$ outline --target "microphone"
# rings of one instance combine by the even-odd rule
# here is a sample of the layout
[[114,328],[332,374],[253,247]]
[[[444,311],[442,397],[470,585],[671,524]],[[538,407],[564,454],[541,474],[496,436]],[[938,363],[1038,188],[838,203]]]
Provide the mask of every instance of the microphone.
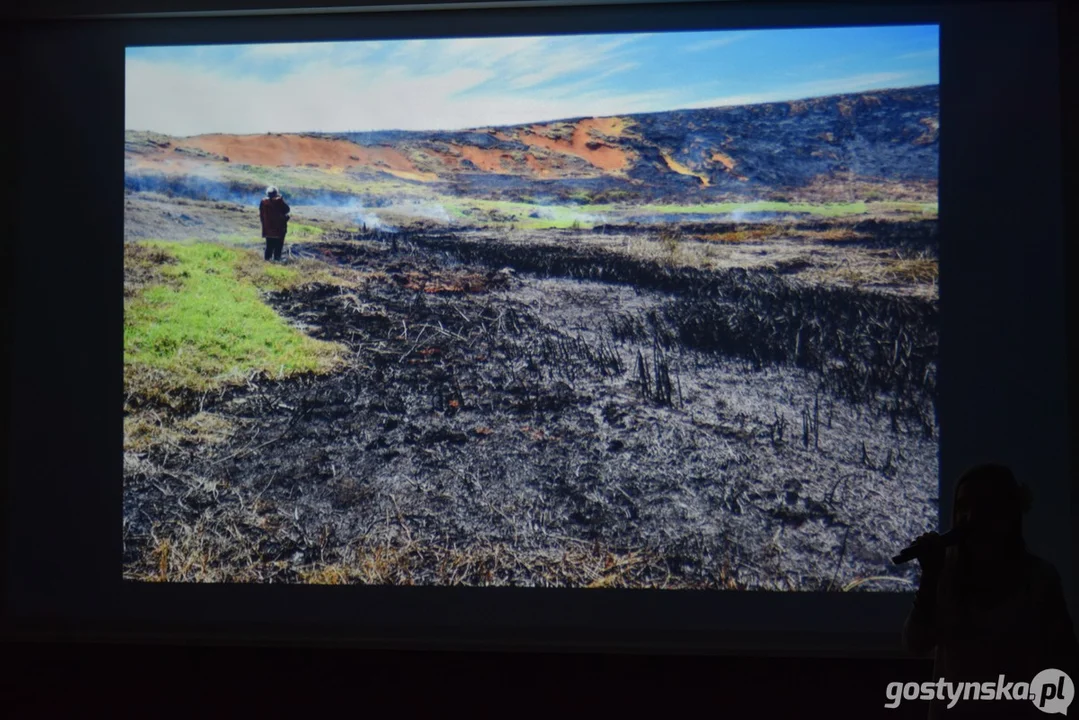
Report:
[[917,545],[910,545],[892,558],[893,564],[900,565],[921,557],[930,552],[955,545],[962,541],[966,534],[965,530],[957,525],[947,532],[938,536],[934,542]]

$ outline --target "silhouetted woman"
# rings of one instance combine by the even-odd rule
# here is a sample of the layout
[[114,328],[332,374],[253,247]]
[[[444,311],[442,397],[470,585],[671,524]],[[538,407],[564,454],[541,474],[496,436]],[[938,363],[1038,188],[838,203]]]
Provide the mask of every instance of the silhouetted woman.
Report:
[[[1008,468],[998,465],[982,465],[967,471],[956,485],[952,524],[968,530],[961,544],[923,556],[921,581],[913,607],[904,626],[903,642],[910,651],[921,655],[935,650],[934,682],[941,677],[948,683],[997,681],[1003,673],[1005,682],[1030,682],[1040,671],[1051,668],[1066,671],[1075,683],[1079,652],[1059,575],[1052,565],[1027,551],[1022,534],[1022,516],[1031,505],[1027,489],[1019,485]],[[1030,701],[960,700],[949,710],[947,700],[930,702],[929,717],[1044,716]],[[926,533],[915,541],[932,544],[937,533]]]

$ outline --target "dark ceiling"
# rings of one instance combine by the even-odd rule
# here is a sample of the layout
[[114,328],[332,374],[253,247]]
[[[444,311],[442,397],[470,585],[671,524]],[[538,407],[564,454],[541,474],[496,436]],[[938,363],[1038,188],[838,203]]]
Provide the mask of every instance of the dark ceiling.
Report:
[[[29,19],[62,18],[136,14],[199,13],[275,13],[294,11],[309,12],[313,10],[323,10],[411,6],[412,7],[446,5],[467,6],[504,5],[512,4],[509,0],[15,0],[0,9],[0,17]],[[617,0],[524,0],[523,5],[558,4],[609,4]],[[644,0],[619,0],[623,2],[641,2]],[[666,0],[651,0],[651,2],[663,2]]]

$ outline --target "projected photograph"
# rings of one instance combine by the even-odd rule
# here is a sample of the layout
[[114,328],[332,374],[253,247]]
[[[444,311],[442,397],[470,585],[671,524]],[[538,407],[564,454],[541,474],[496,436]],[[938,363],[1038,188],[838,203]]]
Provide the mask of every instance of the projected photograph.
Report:
[[918,565],[892,566],[890,557],[937,523],[939,432],[937,421],[939,36],[937,26],[872,27],[127,48],[125,77],[123,575],[127,581],[868,592],[912,590]]

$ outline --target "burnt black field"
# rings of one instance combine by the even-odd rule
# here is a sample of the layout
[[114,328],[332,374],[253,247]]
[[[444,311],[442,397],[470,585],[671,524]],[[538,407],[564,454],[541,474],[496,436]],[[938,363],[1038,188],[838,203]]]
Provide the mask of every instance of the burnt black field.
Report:
[[[936,349],[938,308],[935,298],[805,282],[796,267],[702,269],[676,266],[598,247],[595,238],[634,232],[630,226],[510,235],[496,230],[437,228],[390,234],[335,232],[316,243],[290,243],[292,253],[367,278],[351,287],[313,283],[267,296],[266,302],[303,333],[348,347],[348,367],[332,375],[276,380],[253,375],[245,386],[187,398],[169,411],[191,418],[211,414],[235,428],[224,443],[169,442],[125,457],[125,574],[152,580],[177,552],[199,571],[179,579],[223,581],[834,590],[874,576],[857,589],[901,589],[916,576],[889,564],[891,554],[934,523],[937,511]],[[936,254],[935,221],[863,222],[861,247]]]
[[[917,569],[892,567],[890,557],[937,520],[939,430],[937,426],[939,87],[934,84],[765,103],[447,130],[172,136],[134,128],[125,133],[125,247],[143,247],[124,280],[133,297],[161,277],[146,260],[172,243],[206,242],[243,253],[212,272],[262,274],[258,204],[268,184],[280,186],[293,210],[287,249],[301,283],[247,287],[249,301],[287,335],[334,342],[345,362],[330,374],[272,372],[278,358],[203,385],[177,370],[176,354],[153,358],[125,375],[124,574],[129,579],[192,582],[262,582],[860,591],[908,589]],[[231,364],[250,357],[225,353]]]

